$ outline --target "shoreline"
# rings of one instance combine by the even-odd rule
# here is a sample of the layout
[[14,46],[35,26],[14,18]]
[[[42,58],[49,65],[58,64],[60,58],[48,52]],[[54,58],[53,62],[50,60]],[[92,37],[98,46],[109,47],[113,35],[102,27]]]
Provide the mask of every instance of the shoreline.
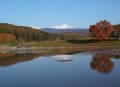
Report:
[[86,52],[91,51],[89,52],[95,51],[110,50],[120,50],[120,46],[77,46],[65,47],[61,47],[57,46],[59,47],[18,47],[20,48],[16,47],[0,47],[0,52],[3,53],[9,52],[18,53],[35,53],[46,52],[50,53],[48,52],[58,52],[56,51],[64,52],[68,52],[66,51],[70,52],[68,51],[73,52]]

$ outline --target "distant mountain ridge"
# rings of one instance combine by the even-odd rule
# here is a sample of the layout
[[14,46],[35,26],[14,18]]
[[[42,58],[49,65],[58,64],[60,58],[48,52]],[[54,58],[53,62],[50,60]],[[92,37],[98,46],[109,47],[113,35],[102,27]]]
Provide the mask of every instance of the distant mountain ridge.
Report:
[[62,25],[57,25],[51,28],[60,29],[70,29],[74,28],[70,25],[66,24],[60,24]]
[[88,38],[89,34],[89,30],[87,29],[76,28],[68,29],[60,29],[48,28],[44,28],[41,30],[51,33],[63,34],[70,35],[74,35],[87,36]]
[[52,33],[57,33],[70,32],[74,31],[75,32],[80,32],[78,31],[83,32],[88,32],[88,29],[76,28],[68,29],[70,28],[65,29],[61,29],[49,28],[44,28],[41,30]]

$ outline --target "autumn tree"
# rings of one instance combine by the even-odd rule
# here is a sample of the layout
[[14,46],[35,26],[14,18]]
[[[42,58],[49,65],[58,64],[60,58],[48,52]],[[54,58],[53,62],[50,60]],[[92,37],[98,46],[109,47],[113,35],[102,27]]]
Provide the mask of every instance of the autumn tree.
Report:
[[13,34],[9,33],[0,33],[0,43],[6,43],[11,42],[16,40],[16,38]]
[[111,34],[113,31],[113,26],[110,24],[111,23],[105,20],[104,20],[102,21],[101,21],[97,23],[95,24],[97,25],[91,25],[89,29],[89,31],[91,34],[94,40],[104,40],[108,39]]

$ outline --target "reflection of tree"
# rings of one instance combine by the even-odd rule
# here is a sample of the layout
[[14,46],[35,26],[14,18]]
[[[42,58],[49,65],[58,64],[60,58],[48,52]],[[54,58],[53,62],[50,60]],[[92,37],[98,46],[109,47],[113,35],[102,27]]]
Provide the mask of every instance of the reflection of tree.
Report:
[[92,69],[96,69],[98,71],[102,73],[107,73],[111,72],[114,66],[114,64],[109,56],[104,54],[96,54],[95,56],[94,54],[92,61],[90,65]]
[[21,62],[28,61],[36,58],[40,56],[40,54],[16,54],[4,53],[0,53],[0,66],[7,66]]

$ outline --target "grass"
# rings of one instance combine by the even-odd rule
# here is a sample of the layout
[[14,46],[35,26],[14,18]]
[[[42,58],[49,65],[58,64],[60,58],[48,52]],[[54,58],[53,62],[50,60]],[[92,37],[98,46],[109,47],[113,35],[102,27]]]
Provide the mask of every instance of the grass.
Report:
[[72,40],[66,41],[62,40],[56,41],[44,41],[36,42],[32,44],[29,44],[26,46],[31,47],[63,47],[61,46],[66,47],[72,47],[76,46],[74,47],[79,46],[120,46],[120,40],[114,41],[93,41],[90,39],[83,39],[81,40]]
[[93,40],[91,39],[81,39],[77,40],[67,40],[67,42],[77,44],[86,44],[93,43]]
[[116,41],[100,41],[91,43],[85,44],[83,45],[96,46],[120,46],[120,40]]
[[109,44],[112,45],[116,46],[120,46],[120,40],[118,41],[110,41]]
[[17,42],[10,42],[5,45],[7,45],[12,47],[15,46],[19,45],[21,42],[15,41]]
[[7,47],[16,47],[20,45],[21,43],[22,45],[22,42],[16,41],[15,42],[11,42],[5,43],[0,44],[1,48],[2,46]]
[[[25,52],[25,50],[30,51],[32,52],[33,51],[45,52],[43,51],[47,52],[45,51],[52,53],[67,53],[80,52],[91,51],[100,50],[104,50],[117,49],[115,48],[120,49],[120,40],[116,41],[93,41],[90,39],[82,39],[80,40],[71,40],[67,41],[63,40],[53,41],[47,41],[31,42],[16,42],[8,43],[5,45],[1,45],[0,48],[4,49],[2,50],[0,50],[4,52],[3,50],[4,50],[8,51],[7,52],[12,50],[10,49],[12,49],[19,52],[20,51],[22,50],[20,49],[19,48],[23,47]],[[16,47],[15,49],[11,47]]]
[[53,47],[66,46],[67,47],[76,46],[76,44],[74,43],[70,43],[66,41],[62,40],[58,40],[60,41],[44,41],[36,42],[32,44],[29,44],[28,47]]
[[15,41],[17,42],[12,42],[4,44],[1,44],[1,47],[6,45],[7,48],[7,46],[14,47],[70,47],[85,46],[120,46],[120,40],[116,40],[106,41],[94,41],[91,39],[82,39],[80,40],[69,40],[65,41],[65,40],[51,41],[46,41],[32,42],[23,42],[25,43],[21,42],[19,42]]

